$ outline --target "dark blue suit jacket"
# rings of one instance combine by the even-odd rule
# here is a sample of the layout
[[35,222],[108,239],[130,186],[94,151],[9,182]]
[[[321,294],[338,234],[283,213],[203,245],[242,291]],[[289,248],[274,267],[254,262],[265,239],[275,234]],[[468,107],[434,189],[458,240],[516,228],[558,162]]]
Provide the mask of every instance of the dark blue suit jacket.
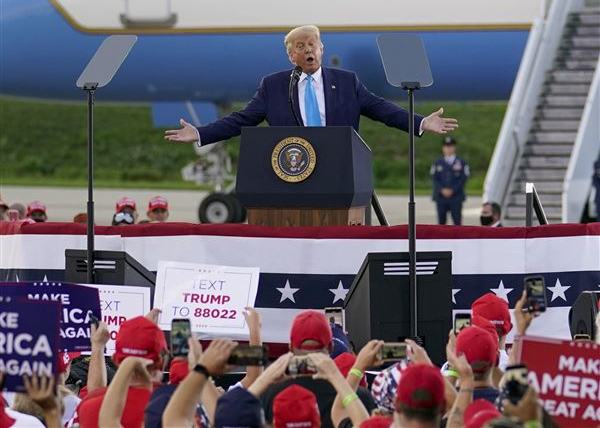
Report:
[[[431,172],[433,183],[433,200],[437,202],[442,201],[446,201],[453,202],[457,201],[461,202],[465,200],[464,188],[467,180],[470,175],[469,165],[461,158],[456,156],[452,165],[448,164],[443,157],[439,158],[431,167]],[[449,198],[445,198],[440,192],[442,188],[451,188],[454,194]]]
[[[382,123],[408,132],[408,111],[373,94],[361,83],[353,72],[322,67],[327,126],[352,126],[358,133],[360,114]],[[288,103],[288,92],[291,70],[271,74],[263,78],[257,91],[252,99],[243,110],[231,114],[207,125],[198,128],[202,146],[239,135],[243,126],[256,126],[265,120],[272,126],[297,126]],[[297,85],[294,90],[294,104],[297,116],[301,118],[299,107]],[[415,114],[415,135],[417,135],[423,117]]]

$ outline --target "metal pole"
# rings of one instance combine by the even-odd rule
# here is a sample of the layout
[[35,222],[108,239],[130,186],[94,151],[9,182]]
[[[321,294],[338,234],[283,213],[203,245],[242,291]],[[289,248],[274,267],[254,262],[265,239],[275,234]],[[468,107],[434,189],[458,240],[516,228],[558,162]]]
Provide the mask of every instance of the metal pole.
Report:
[[409,225],[409,280],[410,296],[411,336],[418,337],[417,318],[417,289],[416,266],[416,228],[415,205],[415,163],[414,140],[414,89],[408,89],[409,105],[409,124],[408,128],[409,132],[409,197],[408,209]]
[[379,200],[375,192],[373,192],[371,200],[372,206],[374,210],[380,225],[383,226],[389,226],[389,223],[387,219],[379,202]]
[[94,274],[93,270],[94,262],[94,211],[93,188],[93,114],[94,94],[97,84],[87,84],[84,88],[88,93],[88,190],[87,213],[87,283],[92,284],[94,283]]

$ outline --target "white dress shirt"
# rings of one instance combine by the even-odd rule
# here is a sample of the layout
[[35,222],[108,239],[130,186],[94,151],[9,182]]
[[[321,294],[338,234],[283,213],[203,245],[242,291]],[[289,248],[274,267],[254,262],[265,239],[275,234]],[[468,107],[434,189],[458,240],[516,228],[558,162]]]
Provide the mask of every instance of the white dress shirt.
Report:
[[[320,117],[322,126],[326,126],[326,123],[324,89],[322,73],[322,68],[320,67],[316,72],[312,74],[313,79],[312,84],[313,90],[316,96]],[[306,87],[308,83],[307,78],[307,74],[303,72],[300,77],[298,85],[298,89],[299,107],[304,125],[307,126],[305,104],[305,95]]]

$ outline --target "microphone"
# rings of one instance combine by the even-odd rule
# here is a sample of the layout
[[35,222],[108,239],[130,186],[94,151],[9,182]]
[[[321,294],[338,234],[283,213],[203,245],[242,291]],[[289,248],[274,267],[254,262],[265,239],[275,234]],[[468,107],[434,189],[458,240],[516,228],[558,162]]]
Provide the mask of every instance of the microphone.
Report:
[[297,117],[293,102],[293,91],[294,85],[296,85],[299,80],[302,73],[302,69],[300,66],[296,66],[293,70],[290,76],[288,99],[291,111],[297,125],[298,126],[303,126],[303,124]]

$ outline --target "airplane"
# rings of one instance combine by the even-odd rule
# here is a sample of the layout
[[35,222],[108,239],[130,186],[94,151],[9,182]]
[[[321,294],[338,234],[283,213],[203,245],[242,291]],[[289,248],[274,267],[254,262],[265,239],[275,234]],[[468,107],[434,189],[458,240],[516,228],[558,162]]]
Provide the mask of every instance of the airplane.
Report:
[[[75,85],[75,81],[103,39],[109,34],[136,34],[140,39],[110,84],[98,91],[97,98],[106,101],[151,103],[155,126],[174,126],[182,116],[197,125],[215,120],[235,102],[250,100],[263,75],[291,67],[284,49],[283,38],[287,30],[310,22],[320,27],[324,46],[324,65],[352,70],[371,91],[388,99],[401,99],[405,94],[387,83],[377,48],[376,36],[386,32],[412,32],[420,35],[426,48],[435,84],[417,94],[418,100],[507,100],[510,94],[532,23],[543,12],[544,0],[509,0],[494,2],[475,0],[396,2],[385,0],[330,0],[316,12],[296,3],[274,0],[247,1],[241,0],[181,0],[175,3],[168,0],[0,0],[0,95],[17,97],[84,101],[84,95]],[[207,204],[199,210],[204,221],[224,222],[242,218],[243,212],[228,195],[231,186],[223,192],[224,183],[232,178],[230,163],[222,145],[199,149],[199,155],[212,160],[189,165],[183,171],[184,177],[200,183],[216,182],[216,205]]]

